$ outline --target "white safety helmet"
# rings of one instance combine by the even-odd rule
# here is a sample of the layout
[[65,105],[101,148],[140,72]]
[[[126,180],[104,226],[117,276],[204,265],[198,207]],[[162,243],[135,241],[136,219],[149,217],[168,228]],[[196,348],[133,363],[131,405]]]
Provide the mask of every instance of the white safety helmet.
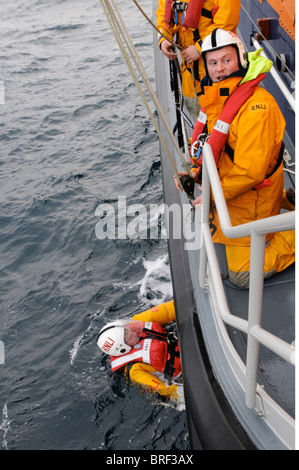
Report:
[[227,46],[234,46],[237,52],[239,65],[240,69],[247,67],[247,56],[243,44],[240,39],[235,33],[218,28],[216,28],[210,35],[205,38],[202,44],[202,51],[201,51],[207,75],[208,73],[206,65],[206,61],[205,57],[207,52],[217,50]]
[[[119,321],[112,322],[103,327],[100,332],[97,340],[97,344],[100,349],[107,354],[114,356],[120,356],[129,353],[131,350],[133,345],[137,343],[143,328],[143,322],[136,320],[117,320]],[[125,338],[129,343],[128,345],[125,340]],[[130,341],[126,338],[130,337]]]

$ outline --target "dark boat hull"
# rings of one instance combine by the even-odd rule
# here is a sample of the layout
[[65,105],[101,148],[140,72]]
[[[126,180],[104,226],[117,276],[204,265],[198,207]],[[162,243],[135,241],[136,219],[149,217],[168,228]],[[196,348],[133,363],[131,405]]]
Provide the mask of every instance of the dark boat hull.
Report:
[[[209,294],[198,286],[199,249],[191,252],[186,249],[184,236],[179,239],[174,237],[170,226],[168,237],[168,246],[179,335],[182,353],[182,361],[187,415],[191,445],[192,449],[215,450],[249,450],[256,449],[275,450],[287,448],[254,411],[244,407],[244,395],[225,361],[223,359],[223,378],[215,373],[215,359],[211,359],[210,346],[207,336],[215,339],[217,334],[212,321],[213,314]],[[158,49],[155,40],[156,85],[158,97],[169,123],[174,128],[176,121],[174,98],[169,86],[169,64]],[[173,170],[162,145],[160,146],[164,196],[166,206],[188,204],[186,196],[181,196],[173,182]],[[159,127],[169,149],[174,157],[176,152],[168,135],[162,119],[159,119]],[[290,284],[292,293],[294,275],[293,267],[283,281]],[[220,364],[216,364],[221,370],[221,349],[213,345],[215,357]],[[234,331],[230,333],[239,343],[244,340]],[[184,167],[177,157],[176,162],[178,171],[183,171]],[[295,302],[291,296],[288,307],[292,310]],[[179,224],[184,225],[183,210]],[[290,137],[290,148],[294,145]],[[240,406],[235,409],[234,401]]]
[[[176,307],[178,328],[182,352],[182,359],[186,404],[191,445],[193,449],[217,450],[226,449],[237,450],[254,448],[253,444],[234,415],[225,398],[213,374],[202,336],[197,314],[197,309],[193,293],[193,286],[190,271],[189,260],[184,245],[185,239],[174,239],[170,234],[168,242],[174,297]],[[181,204],[179,194],[173,182],[173,171],[162,146],[161,149],[161,160],[163,179],[164,199],[166,205]],[[169,73],[167,61],[161,62],[160,51],[157,51],[158,56],[156,60],[157,66],[156,82],[160,85],[165,82],[164,72]],[[159,98],[164,111],[170,110],[168,101],[169,95],[161,90]],[[167,133],[163,129],[163,122],[159,122],[160,129],[167,142]],[[168,144],[170,148],[172,144],[169,139]],[[169,121],[171,117],[169,113]]]

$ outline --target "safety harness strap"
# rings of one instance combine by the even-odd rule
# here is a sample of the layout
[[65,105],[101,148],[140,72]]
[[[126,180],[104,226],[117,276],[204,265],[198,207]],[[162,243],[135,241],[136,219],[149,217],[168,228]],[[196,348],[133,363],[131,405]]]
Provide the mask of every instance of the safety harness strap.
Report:
[[154,331],[147,328],[143,328],[143,333],[145,333],[145,338],[149,338],[161,340],[167,342],[167,340],[168,334],[166,333],[158,332],[154,332]]
[[[269,178],[277,171],[281,164],[283,160],[283,156],[285,147],[284,141],[283,143],[282,141],[278,157],[276,163],[274,167],[269,174],[266,175],[265,179],[267,179]],[[234,150],[226,141],[225,147],[225,151],[228,155],[233,163],[234,163]]]
[[173,332],[165,333],[159,332],[155,332],[147,328],[144,328],[143,331],[145,334],[146,339],[150,338],[166,342],[168,346],[167,351],[167,360],[165,366],[164,372],[163,373],[166,380],[170,381],[174,374],[176,370],[174,367],[174,362],[176,357],[179,357],[179,352],[175,350],[178,344],[178,340],[176,336]]
[[193,29],[197,29],[201,15],[212,20],[219,7],[214,7],[211,11],[203,7],[204,0],[190,0],[189,3],[185,2],[178,1],[166,0],[165,5],[165,12],[164,19],[168,28],[173,19],[177,20],[177,13],[182,13],[186,12],[186,15],[183,21],[183,26],[192,28]]
[[[180,353],[176,349],[178,345],[178,340],[176,336],[173,332],[165,333],[156,332],[151,330],[147,328],[143,328],[143,332],[145,333],[145,340],[155,339],[161,341],[167,342],[167,358],[164,369],[163,373],[166,380],[170,381],[175,374],[176,370],[174,366],[174,362],[176,357],[180,357]],[[125,363],[125,359],[119,358],[113,360],[116,361],[123,361],[123,365],[128,365],[127,374],[135,362],[131,361]],[[141,360],[140,352],[136,353],[136,357],[132,356],[135,360]],[[150,363],[149,361],[146,362]]]
[[172,343],[168,344],[168,359],[167,359],[164,371],[164,376],[166,380],[170,381],[174,375],[176,370],[174,367],[174,364],[175,358],[180,356],[179,352],[175,350],[176,346],[176,344],[170,344]]

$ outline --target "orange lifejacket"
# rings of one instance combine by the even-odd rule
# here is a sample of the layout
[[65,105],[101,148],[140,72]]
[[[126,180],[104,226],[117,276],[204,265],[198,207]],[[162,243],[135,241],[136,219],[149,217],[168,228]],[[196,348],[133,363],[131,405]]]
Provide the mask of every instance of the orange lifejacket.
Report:
[[163,373],[169,377],[177,377],[181,372],[181,363],[179,353],[179,349],[178,340],[174,343],[167,341],[167,333],[160,324],[153,322],[145,322],[142,335],[144,337],[134,346],[130,352],[121,356],[110,356],[112,370],[113,372],[124,367],[130,363],[139,362],[150,364],[158,371]]
[[[263,73],[256,78],[240,85],[236,89],[228,98],[218,119],[210,135],[207,140],[212,149],[216,165],[217,165],[223,149],[226,143],[230,126],[236,115],[242,106],[253,93],[255,89],[267,74]],[[202,108],[200,112],[193,131],[191,142],[191,147],[198,140],[199,135],[203,133],[207,119],[205,108]],[[266,178],[260,184],[255,187],[255,189],[260,189],[267,186],[272,185],[271,181]],[[202,156],[200,156],[196,163],[193,158],[190,159],[191,163],[196,165],[198,167],[202,167]]]
[[172,8],[173,0],[165,0],[165,18],[166,27],[170,27],[169,26],[173,18],[173,15],[174,13]]
[[[198,28],[199,21],[201,16],[204,3],[204,0],[190,0],[187,7],[185,17],[183,21],[183,26],[188,27],[194,30]],[[165,15],[164,17],[167,28],[173,19],[174,15],[173,4],[173,0],[165,0]],[[213,19],[220,6],[215,6],[211,12],[205,10],[204,16],[207,16]]]
[[[213,152],[216,164],[217,166],[221,153],[221,152],[225,145],[231,123],[242,106],[253,93],[256,87],[265,78],[266,74],[259,74],[257,78],[244,83],[237,87],[235,91],[229,96],[217,121],[208,139],[208,140]],[[202,108],[200,112],[193,131],[191,145],[196,141],[198,137],[203,131],[207,120],[207,116],[205,113],[205,108]],[[198,163],[202,164],[202,160]]]
[[202,11],[203,3],[204,5],[204,0],[190,0],[188,6],[185,18],[184,17],[183,26],[185,27],[189,27],[192,29],[197,29]]

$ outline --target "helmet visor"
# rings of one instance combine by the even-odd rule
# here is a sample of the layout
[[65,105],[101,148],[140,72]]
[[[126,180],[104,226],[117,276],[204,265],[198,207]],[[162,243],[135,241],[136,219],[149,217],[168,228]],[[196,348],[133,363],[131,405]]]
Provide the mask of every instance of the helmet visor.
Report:
[[137,320],[132,320],[128,321],[124,326],[124,340],[126,344],[132,347],[140,341],[140,337],[142,333],[143,329],[143,324],[141,321]]

